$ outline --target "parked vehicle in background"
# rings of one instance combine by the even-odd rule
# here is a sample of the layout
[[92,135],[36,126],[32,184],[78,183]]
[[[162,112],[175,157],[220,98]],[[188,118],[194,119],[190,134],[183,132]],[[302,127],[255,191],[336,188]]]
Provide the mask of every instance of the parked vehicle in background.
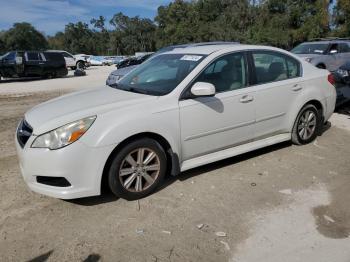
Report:
[[350,60],[350,39],[340,39],[334,38],[318,41],[306,42],[299,45],[292,49],[291,52],[303,58],[308,62],[319,68],[326,69],[332,72],[338,69],[342,65]]
[[333,112],[336,99],[333,76],[326,70],[321,70],[285,50],[265,46],[233,45],[212,45],[181,48],[154,56],[122,78],[114,87],[101,88],[74,93],[38,105],[26,113],[17,130],[16,147],[24,180],[33,191],[54,197],[69,199],[101,194],[102,181],[106,182],[116,196],[132,200],[141,198],[155,191],[166,175],[177,175],[183,171],[288,140],[298,145],[311,143],[320,133],[321,129]]
[[104,57],[103,60],[103,65],[105,65],[110,66],[114,64],[115,58],[116,57],[110,56],[106,56],[108,57]]
[[74,56],[74,57],[76,61],[76,68],[79,69],[85,69],[89,67],[91,65],[90,60],[90,56],[85,54],[78,54]]
[[116,64],[116,66],[118,69],[131,66],[138,65],[142,63],[148,59],[149,57],[153,55],[153,53],[150,53],[136,57],[131,57],[125,58],[125,59],[120,61],[120,62]]
[[[206,42],[194,43],[177,45],[167,46],[162,48],[155,53],[147,53],[148,57],[146,58],[152,57],[154,56],[165,52],[174,50],[176,48],[183,48],[199,46],[210,45],[220,45],[235,44],[239,44],[239,42],[231,42],[217,41],[215,42]],[[106,85],[110,86],[114,84],[118,81],[125,75],[130,72],[139,65],[137,63],[136,65],[120,66],[117,65],[118,69],[112,72],[111,72],[106,81]],[[147,59],[143,59],[144,62]],[[128,61],[124,62],[128,64]]]
[[130,72],[138,66],[139,65],[132,65],[134,66],[130,66],[122,68],[116,70],[111,72],[108,77],[106,81],[106,85],[111,86],[115,84],[124,76]]
[[91,66],[102,66],[103,64],[103,57],[95,56],[90,56],[90,62]]
[[75,56],[66,51],[62,50],[49,50],[46,52],[58,52],[62,54],[66,62],[67,69],[68,68],[69,68],[73,70],[78,69],[76,68],[83,69],[85,68],[90,64],[87,62],[88,56],[84,55],[79,55]]
[[333,74],[335,78],[336,83],[337,99],[336,107],[339,107],[346,103],[350,101],[350,61],[338,68]]
[[338,83],[345,84],[350,86],[350,58],[349,61],[338,68],[334,73],[335,78]]
[[61,52],[26,51],[11,51],[0,58],[0,77],[8,78],[29,77],[59,77],[66,76],[68,73],[66,66],[65,60]]
[[115,64],[115,65],[124,59],[126,58],[123,56],[115,56],[114,58],[113,56],[112,62],[113,60],[113,64]]

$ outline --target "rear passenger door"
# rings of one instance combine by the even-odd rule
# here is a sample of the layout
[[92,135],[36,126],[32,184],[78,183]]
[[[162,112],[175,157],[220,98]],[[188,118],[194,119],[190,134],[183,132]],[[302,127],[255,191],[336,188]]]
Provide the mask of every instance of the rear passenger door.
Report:
[[43,61],[40,53],[38,52],[26,52],[25,57],[25,74],[28,76],[41,76],[43,72],[42,70],[43,68],[44,61]]
[[255,86],[255,101],[256,113],[255,136],[256,140],[283,133],[291,132],[287,119],[287,117],[298,95],[302,88],[301,84],[299,83],[301,74],[301,65],[297,60],[284,54],[273,51],[262,51],[251,51],[250,56],[253,74],[253,82]]

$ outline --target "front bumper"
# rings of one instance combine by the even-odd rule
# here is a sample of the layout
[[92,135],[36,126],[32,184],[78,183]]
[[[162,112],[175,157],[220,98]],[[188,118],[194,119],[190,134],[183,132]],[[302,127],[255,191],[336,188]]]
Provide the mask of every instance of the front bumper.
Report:
[[[79,140],[68,146],[57,150],[53,150],[38,148],[32,148],[30,147],[36,136],[31,136],[23,149],[16,139],[16,146],[21,172],[25,182],[32,191],[49,196],[62,199],[71,199],[99,195],[101,192],[101,182],[104,166],[114,146],[100,147],[89,147]],[[44,184],[37,181],[37,176],[54,177],[64,177],[70,184],[70,186],[61,187]]]
[[112,84],[116,84],[119,80],[121,77],[122,76],[115,75],[111,75],[113,74],[109,75],[106,81],[106,85],[111,86]]

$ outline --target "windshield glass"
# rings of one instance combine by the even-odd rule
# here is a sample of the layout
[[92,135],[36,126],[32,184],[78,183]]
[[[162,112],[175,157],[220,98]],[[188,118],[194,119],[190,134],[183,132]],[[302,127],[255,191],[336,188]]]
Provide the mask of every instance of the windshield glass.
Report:
[[301,44],[294,48],[291,52],[295,54],[325,54],[327,50],[328,46],[328,44],[326,43],[316,43],[312,44]]
[[153,57],[139,66],[120,80],[114,87],[119,89],[151,95],[165,95],[171,92],[204,58],[204,55],[176,54],[164,54]]

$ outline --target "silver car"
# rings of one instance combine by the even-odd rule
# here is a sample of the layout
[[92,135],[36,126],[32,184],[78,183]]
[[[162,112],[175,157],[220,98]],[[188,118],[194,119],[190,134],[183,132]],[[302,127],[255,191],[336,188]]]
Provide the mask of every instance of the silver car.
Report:
[[326,69],[332,72],[336,70],[341,66],[350,60],[350,39],[328,39],[328,40],[305,42],[295,47],[291,52],[303,58],[308,62],[319,68]]

